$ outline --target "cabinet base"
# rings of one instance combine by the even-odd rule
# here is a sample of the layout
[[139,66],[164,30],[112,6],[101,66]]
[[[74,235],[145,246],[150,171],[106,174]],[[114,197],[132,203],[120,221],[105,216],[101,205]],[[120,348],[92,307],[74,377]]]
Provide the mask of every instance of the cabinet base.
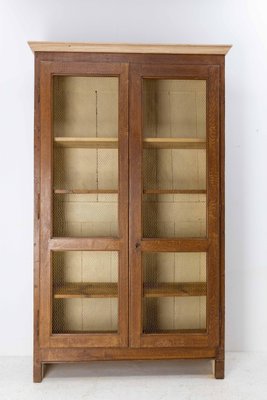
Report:
[[44,374],[43,371],[45,364],[58,363],[73,363],[110,360],[154,360],[195,359],[207,359],[214,360],[214,375],[216,379],[224,379],[224,360],[216,359],[216,349],[199,348],[195,349],[167,348],[141,348],[143,349],[125,348],[114,349],[108,348],[66,348],[68,349],[60,348],[49,349],[40,349],[41,362],[35,362],[34,367],[34,382],[41,382]]

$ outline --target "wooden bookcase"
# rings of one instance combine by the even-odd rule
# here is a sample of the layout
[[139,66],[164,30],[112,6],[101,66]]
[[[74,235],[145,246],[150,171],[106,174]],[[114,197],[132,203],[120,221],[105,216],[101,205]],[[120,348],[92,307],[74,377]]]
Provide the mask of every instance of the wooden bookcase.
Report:
[[231,46],[133,45],[29,42],[35,56],[35,249],[34,272],[34,382],[42,381],[44,364],[63,362],[84,362],[92,360],[185,359],[215,359],[215,378],[224,378],[224,57]]

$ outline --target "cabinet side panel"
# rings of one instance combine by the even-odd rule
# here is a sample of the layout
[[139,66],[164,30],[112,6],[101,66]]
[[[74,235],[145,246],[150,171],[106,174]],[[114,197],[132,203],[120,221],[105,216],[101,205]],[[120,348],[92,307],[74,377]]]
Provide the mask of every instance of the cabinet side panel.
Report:
[[220,345],[218,353],[218,359],[224,360],[225,344],[225,69],[224,56],[223,61],[219,71],[221,71],[220,76],[220,251],[221,249],[220,256]]
[[34,99],[34,343],[33,341],[34,349],[33,378],[36,383],[42,380],[42,371],[40,358],[39,339],[39,264],[40,260],[39,251],[40,244],[39,235],[40,191],[40,64],[38,55],[35,55],[35,66]]

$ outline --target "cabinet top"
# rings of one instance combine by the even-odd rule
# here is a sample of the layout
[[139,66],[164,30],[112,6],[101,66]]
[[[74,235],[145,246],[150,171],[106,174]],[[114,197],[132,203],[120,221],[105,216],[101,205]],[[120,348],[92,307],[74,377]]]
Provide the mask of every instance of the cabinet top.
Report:
[[33,52],[85,52],[108,53],[138,53],[145,54],[143,53],[156,54],[184,54],[215,55],[226,55],[232,45],[210,45],[168,44],[138,44],[116,43],[93,43],[81,42],[83,43],[75,42],[49,42],[29,41],[28,43]]

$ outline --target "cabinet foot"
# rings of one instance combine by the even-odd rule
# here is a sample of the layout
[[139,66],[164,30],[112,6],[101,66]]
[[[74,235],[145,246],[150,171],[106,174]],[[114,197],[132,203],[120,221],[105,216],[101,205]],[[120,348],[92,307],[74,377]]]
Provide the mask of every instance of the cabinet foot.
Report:
[[225,362],[224,360],[215,360],[214,363],[214,375],[216,379],[224,379]]
[[38,383],[42,382],[43,374],[43,366],[41,362],[36,362],[34,363],[33,374],[33,379],[34,383]]

